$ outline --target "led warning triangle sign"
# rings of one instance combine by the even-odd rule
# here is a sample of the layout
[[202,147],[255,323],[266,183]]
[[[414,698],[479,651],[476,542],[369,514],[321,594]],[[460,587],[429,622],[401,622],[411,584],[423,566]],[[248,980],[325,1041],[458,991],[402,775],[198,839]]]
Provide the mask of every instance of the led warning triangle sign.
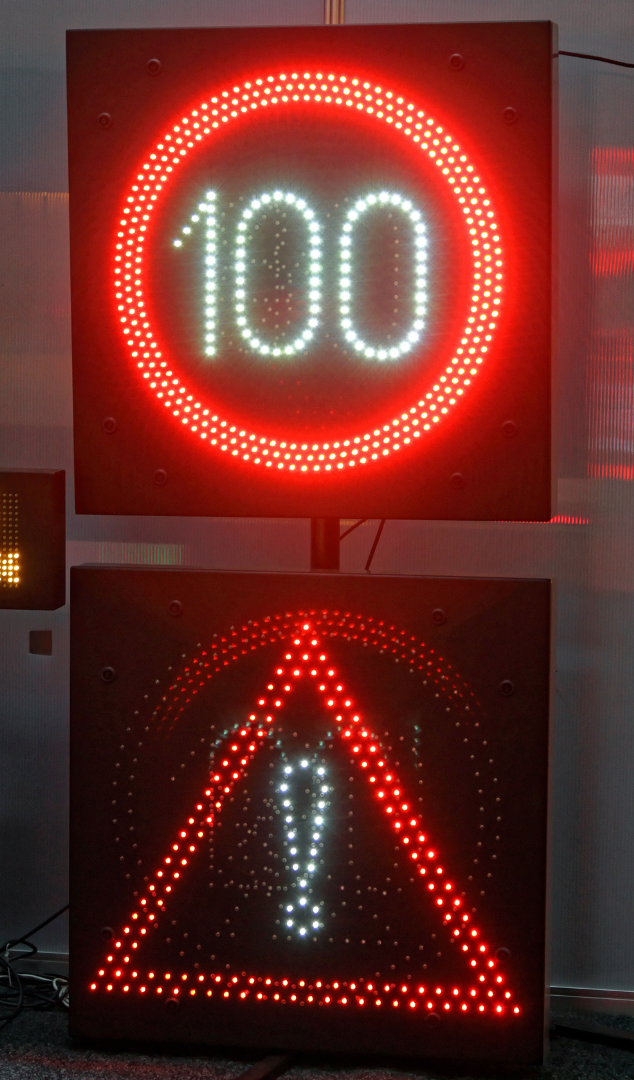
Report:
[[[116,937],[90,988],[95,993],[206,997],[218,1000],[233,999],[361,1008],[390,1006],[437,1013],[441,1011],[474,1015],[519,1015],[520,1009],[463,897],[464,893],[438,850],[417,806],[376,732],[365,721],[323,644],[324,629],[307,620],[296,620],[286,641],[277,638],[278,660],[255,709],[242,724],[234,728],[212,762],[208,784],[173,837],[162,860],[150,871],[128,921]],[[270,743],[276,721],[284,722],[285,710],[299,689],[309,686],[366,786],[376,810],[376,820],[391,834],[415,876],[421,913],[432,914],[454,951],[462,958],[462,976],[456,981],[400,985],[341,972],[341,979],[307,977],[291,979],[259,970],[236,972],[218,969],[204,972],[150,970],[143,954],[153,928],[170,918],[170,909],[201,856],[208,836],[220,822],[220,815],[264,745]],[[300,936],[318,933],[323,926],[319,903],[308,899],[308,886],[317,870],[313,861],[324,824],[322,811],[328,791],[327,772],[307,757],[296,766],[287,765],[278,787],[285,814],[283,821],[296,888],[293,901],[285,903],[285,927]],[[294,817],[293,768],[311,770],[315,796],[308,828],[308,843]],[[187,696],[196,691],[194,675],[180,687]],[[216,651],[215,659],[222,657],[222,644]]]

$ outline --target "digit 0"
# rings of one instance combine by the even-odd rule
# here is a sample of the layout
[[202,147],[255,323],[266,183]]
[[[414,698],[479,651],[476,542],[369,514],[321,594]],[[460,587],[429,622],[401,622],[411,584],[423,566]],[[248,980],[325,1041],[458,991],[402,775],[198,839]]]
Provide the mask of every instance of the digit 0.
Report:
[[[293,193],[287,193],[277,190],[257,196],[244,211],[238,225],[236,250],[235,277],[236,286],[235,301],[236,320],[241,334],[251,348],[264,356],[292,356],[305,349],[319,323],[318,316],[321,311],[321,246],[320,227],[315,214],[304,199],[296,197]],[[309,243],[309,312],[305,327],[291,343],[282,347],[263,341],[249,326],[246,311],[246,295],[248,256],[248,245],[251,238],[249,227],[255,215],[267,207],[276,209],[282,206],[296,210],[307,226]]]
[[[396,360],[411,350],[420,339],[424,324],[426,305],[426,231],[421,214],[408,199],[384,191],[377,194],[371,193],[357,201],[346,217],[340,240],[341,255],[340,270],[340,322],[346,340],[365,358],[382,361]],[[414,234],[414,256],[415,272],[414,295],[414,317],[410,329],[397,344],[377,343],[369,344],[357,329],[352,316],[355,296],[354,280],[360,280],[359,268],[355,264],[353,234],[359,220],[369,212],[395,208],[410,221]]]

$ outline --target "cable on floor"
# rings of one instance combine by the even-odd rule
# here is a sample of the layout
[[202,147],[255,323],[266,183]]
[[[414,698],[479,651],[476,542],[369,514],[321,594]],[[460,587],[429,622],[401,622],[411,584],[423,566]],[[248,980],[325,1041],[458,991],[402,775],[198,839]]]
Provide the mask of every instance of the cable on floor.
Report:
[[34,957],[37,953],[37,946],[29,939],[66,911],[68,904],[20,937],[6,941],[0,948],[0,1033],[24,1010],[48,1010],[60,1005],[68,1007],[68,979],[54,973],[31,973],[17,970],[16,965],[26,957]]

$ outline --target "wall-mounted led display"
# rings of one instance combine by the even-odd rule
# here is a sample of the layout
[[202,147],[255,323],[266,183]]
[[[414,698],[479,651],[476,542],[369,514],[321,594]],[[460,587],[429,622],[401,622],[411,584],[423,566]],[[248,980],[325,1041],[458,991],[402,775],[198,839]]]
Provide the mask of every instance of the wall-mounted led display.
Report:
[[86,567],[72,570],[72,691],[71,932],[74,1030],[75,1035],[408,1054],[533,1063],[541,1060],[543,1036],[545,842],[550,583],[544,582],[250,574]]
[[53,610],[65,604],[65,475],[63,471],[35,470],[0,471],[0,608]]
[[1,499],[0,521],[1,537],[0,562],[0,588],[5,589],[16,589],[20,583],[20,565],[18,497],[16,492],[2,492]]
[[236,514],[546,519],[550,518],[550,402],[553,78],[553,29],[550,23],[261,29],[70,32],[68,39],[71,235],[77,510],[88,513]]

